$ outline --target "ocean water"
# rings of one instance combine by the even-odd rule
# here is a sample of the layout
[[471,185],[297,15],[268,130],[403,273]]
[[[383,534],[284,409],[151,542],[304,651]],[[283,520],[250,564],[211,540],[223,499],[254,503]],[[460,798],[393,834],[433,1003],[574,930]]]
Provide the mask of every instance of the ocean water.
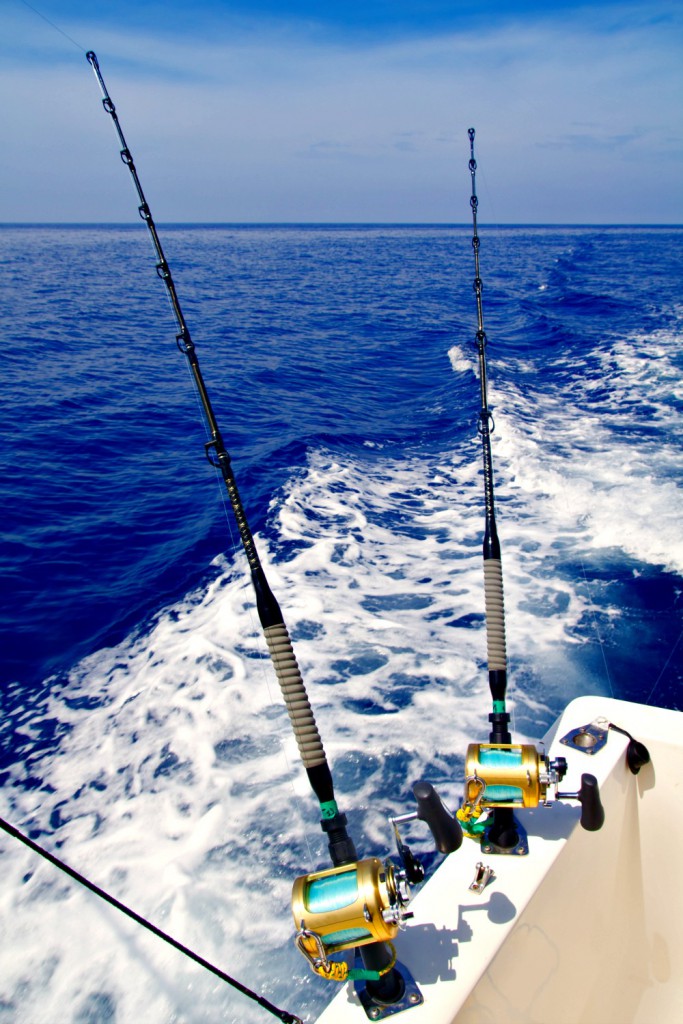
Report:
[[[204,457],[205,430],[185,358],[174,345],[175,325],[143,226],[0,228],[0,292],[4,314],[2,429],[2,643],[0,813],[102,887],[273,1001],[312,1022],[332,992],[293,950],[289,896],[294,877],[327,864],[327,851],[255,614],[246,565],[219,479]],[[170,226],[159,229],[262,560],[287,622],[350,828],[362,856],[391,851],[387,816],[412,809],[411,784],[427,776],[453,808],[459,802],[465,746],[489,733],[481,548],[483,522],[471,227]],[[520,739],[538,739],[570,698],[591,691],[681,710],[683,228],[494,228],[480,225],[498,523],[503,552],[513,730]],[[272,1018],[0,833],[0,1021],[16,1024],[255,1023]],[[415,829],[410,844],[436,864],[428,835]]]

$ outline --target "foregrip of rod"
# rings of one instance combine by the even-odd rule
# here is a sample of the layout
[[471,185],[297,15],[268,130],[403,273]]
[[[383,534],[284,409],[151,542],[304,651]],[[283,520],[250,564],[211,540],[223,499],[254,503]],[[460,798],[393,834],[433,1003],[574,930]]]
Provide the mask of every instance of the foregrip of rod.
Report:
[[484,576],[488,666],[489,672],[501,671],[505,672],[507,667],[502,573],[501,559],[484,559]]
[[308,770],[327,763],[325,754],[287,629],[283,622],[265,628],[264,633],[281,690],[294,732],[304,766]]

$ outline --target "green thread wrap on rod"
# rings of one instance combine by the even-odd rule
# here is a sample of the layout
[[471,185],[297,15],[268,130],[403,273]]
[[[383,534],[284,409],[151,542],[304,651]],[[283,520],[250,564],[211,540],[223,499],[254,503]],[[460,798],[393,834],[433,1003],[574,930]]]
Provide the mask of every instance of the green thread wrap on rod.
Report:
[[378,971],[359,969],[361,968],[351,968],[348,972],[347,977],[350,981],[361,980],[379,981],[381,979],[381,975]]

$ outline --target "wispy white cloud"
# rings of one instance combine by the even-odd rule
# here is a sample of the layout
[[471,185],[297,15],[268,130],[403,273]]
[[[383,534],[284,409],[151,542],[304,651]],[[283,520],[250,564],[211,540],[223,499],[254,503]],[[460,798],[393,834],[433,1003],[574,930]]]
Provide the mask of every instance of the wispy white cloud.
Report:
[[570,132],[553,139],[537,143],[541,148],[597,151],[606,150],[610,151],[622,150],[644,139],[652,134],[646,128],[635,128],[631,131],[618,134],[611,133],[608,127],[596,125],[592,131]]
[[[187,39],[116,32],[92,22],[68,23],[67,32],[96,50],[158,219],[179,220],[464,220],[467,216],[467,126],[476,125],[486,213],[492,220],[683,221],[683,200],[676,179],[681,101],[680,23],[664,8],[597,11],[591,20],[568,13],[456,33],[382,42],[325,42],[288,23],[217,22],[213,33]],[[32,55],[22,63],[15,19],[14,60],[6,59],[0,80],[14,104],[3,113],[6,163],[0,219],[130,219],[130,190],[115,154],[115,141],[84,58],[76,53],[65,64],[63,41],[48,39],[49,27],[26,45]],[[652,161],[661,163],[666,204],[651,189]]]

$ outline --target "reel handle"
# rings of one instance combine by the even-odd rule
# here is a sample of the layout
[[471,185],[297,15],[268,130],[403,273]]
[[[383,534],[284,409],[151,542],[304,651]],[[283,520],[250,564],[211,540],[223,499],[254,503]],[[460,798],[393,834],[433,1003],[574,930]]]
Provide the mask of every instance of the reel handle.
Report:
[[598,831],[604,823],[605,817],[604,809],[601,801],[597,779],[591,774],[586,773],[581,776],[581,786],[577,797],[582,807],[580,819],[581,826],[588,831]]
[[580,801],[582,807],[580,819],[581,826],[588,831],[598,831],[604,823],[605,813],[601,801],[597,779],[592,774],[584,773],[581,777],[581,787],[577,793],[564,793],[558,792],[556,795],[558,799],[568,799]]
[[456,851],[461,846],[463,835],[459,821],[447,810],[433,786],[425,781],[418,781],[413,788],[413,793],[418,806],[417,818],[427,824],[433,836],[437,848],[441,853],[446,854]]

